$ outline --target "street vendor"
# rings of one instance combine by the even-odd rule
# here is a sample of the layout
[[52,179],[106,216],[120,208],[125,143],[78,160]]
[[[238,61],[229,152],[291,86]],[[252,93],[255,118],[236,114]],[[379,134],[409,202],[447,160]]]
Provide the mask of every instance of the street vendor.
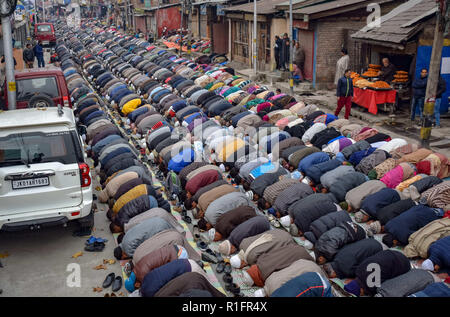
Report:
[[396,70],[395,66],[391,63],[390,62],[388,58],[383,58],[382,60],[382,64],[383,64],[379,73],[378,71],[379,80],[381,80],[390,83],[394,78],[394,77]]

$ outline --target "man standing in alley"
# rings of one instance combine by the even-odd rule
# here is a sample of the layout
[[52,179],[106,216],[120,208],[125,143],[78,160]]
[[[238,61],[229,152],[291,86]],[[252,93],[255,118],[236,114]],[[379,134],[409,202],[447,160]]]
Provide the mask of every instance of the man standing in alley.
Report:
[[425,96],[428,78],[428,73],[427,69],[423,68],[421,72],[419,77],[414,79],[412,86],[413,90],[413,94],[411,112],[411,124],[415,123],[414,122],[417,108],[419,108],[419,112],[421,120],[423,117],[423,112]]
[[299,41],[296,41],[295,43],[293,59],[294,60],[293,65],[294,63],[294,75],[298,75],[300,79],[300,81],[304,80],[304,72],[303,72],[305,60],[305,53],[303,49],[300,45]]
[[38,41],[34,48],[34,53],[38,62],[38,67],[45,67],[44,56],[43,56],[44,54],[42,45],[41,41]]
[[288,65],[289,65],[290,57],[290,40],[286,32],[283,36],[282,43],[281,51],[280,54],[280,58],[281,70],[283,71],[287,71],[286,63]]
[[353,93],[353,83],[350,77],[351,71],[350,69],[345,69],[344,76],[339,79],[337,85],[337,98],[338,96],[337,108],[335,112],[335,116],[338,116],[342,108],[345,106],[345,119],[349,119],[351,109]]
[[281,68],[280,56],[281,52],[282,45],[282,41],[278,35],[275,36],[274,54],[276,65],[276,70],[280,70]]
[[342,47],[341,54],[342,55],[337,62],[336,67],[336,71],[334,84],[337,85],[339,80],[344,76],[345,70],[349,68],[349,56],[347,51],[344,47],[343,49]]
[[30,43],[29,42],[26,46],[25,50],[23,52],[23,60],[26,65],[27,68],[33,68],[34,66],[34,61],[35,57],[34,52]]

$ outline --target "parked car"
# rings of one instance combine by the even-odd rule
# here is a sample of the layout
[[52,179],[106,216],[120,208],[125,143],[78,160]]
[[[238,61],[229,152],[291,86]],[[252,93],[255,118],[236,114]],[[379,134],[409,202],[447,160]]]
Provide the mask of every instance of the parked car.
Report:
[[35,25],[34,32],[34,36],[35,40],[40,41],[42,41],[42,45],[44,46],[48,45],[53,47],[56,43],[56,39],[54,25],[51,23],[43,22],[45,23],[36,23]]
[[38,228],[42,226],[65,224],[69,221],[76,220],[83,226],[93,221],[93,215],[91,211],[93,202],[93,193],[91,181],[90,169],[86,161],[87,156],[83,150],[83,141],[78,133],[74,115],[72,109],[60,107],[40,109],[36,108],[5,111],[0,114],[0,230],[9,231],[15,231],[27,228]]
[[[72,106],[69,93],[64,75],[60,68],[52,66],[48,66],[44,68],[27,69],[15,73],[16,87],[16,108],[19,109],[43,105],[48,107],[60,105],[62,106],[71,108]],[[2,95],[4,96],[5,110],[8,110],[8,90],[5,82]]]

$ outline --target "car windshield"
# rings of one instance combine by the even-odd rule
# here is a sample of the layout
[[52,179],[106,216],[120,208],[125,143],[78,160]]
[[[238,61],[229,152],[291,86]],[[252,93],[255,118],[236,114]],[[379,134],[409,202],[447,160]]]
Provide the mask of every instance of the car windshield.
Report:
[[59,96],[56,79],[55,77],[39,77],[41,78],[18,79],[16,85],[17,83],[17,101],[27,101],[31,99],[35,95],[40,94],[44,94],[52,98],[55,98]]
[[76,163],[78,158],[72,137],[69,131],[60,131],[62,132],[45,133],[39,132],[10,134],[4,137],[0,138],[0,167],[27,164],[51,162],[59,162],[63,164],[71,164]]
[[37,31],[40,33],[50,33],[51,31],[51,26],[49,25],[40,25],[37,27]]

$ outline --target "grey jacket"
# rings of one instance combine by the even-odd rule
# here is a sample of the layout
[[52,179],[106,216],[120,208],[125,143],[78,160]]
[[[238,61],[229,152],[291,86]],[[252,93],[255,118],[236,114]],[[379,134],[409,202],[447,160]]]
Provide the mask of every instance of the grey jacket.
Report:
[[345,222],[351,222],[351,219],[347,211],[341,210],[327,214],[312,222],[310,226],[310,231],[304,233],[304,235],[311,243],[315,244],[322,234],[335,227]]
[[434,283],[435,279],[431,273],[425,270],[421,269],[412,269],[406,273],[384,282],[380,285],[382,286],[377,289],[377,297],[405,297],[415,293],[424,289],[430,284]]
[[205,213],[204,217],[211,225],[215,225],[219,216],[231,210],[241,206],[250,206],[256,209],[256,207],[246,194],[239,192],[232,192],[221,197],[212,202],[208,207]]
[[127,232],[124,237],[120,245],[122,249],[128,256],[133,257],[135,251],[138,246],[151,237],[156,234],[164,230],[173,228],[168,222],[161,218],[150,218],[137,225]]

